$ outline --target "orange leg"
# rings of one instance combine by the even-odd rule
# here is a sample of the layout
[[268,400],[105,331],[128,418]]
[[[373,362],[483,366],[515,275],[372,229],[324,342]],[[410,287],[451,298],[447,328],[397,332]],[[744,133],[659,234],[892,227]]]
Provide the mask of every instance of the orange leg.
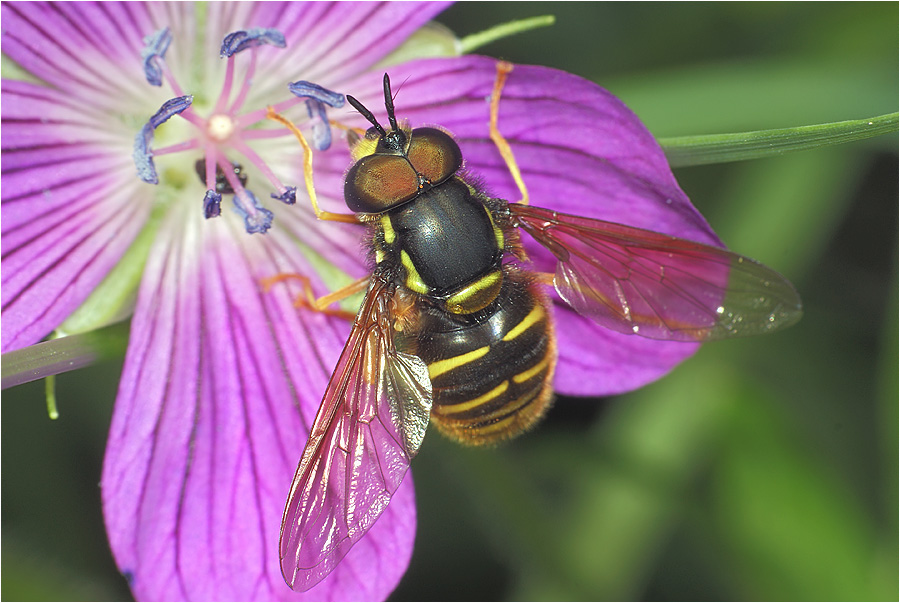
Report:
[[358,144],[359,140],[365,136],[366,130],[362,128],[348,126],[338,121],[333,120],[329,120],[329,124],[337,129],[346,132],[346,138],[348,146],[351,150]]
[[329,124],[334,127],[341,130],[349,132],[353,132],[357,136],[361,137],[365,136],[366,130],[362,128],[348,126],[339,121],[333,120],[329,120]]
[[527,205],[529,201],[529,195],[512,150],[509,144],[500,132],[498,126],[500,96],[508,75],[513,69],[513,64],[501,60],[497,65],[497,75],[491,97],[489,131],[491,140],[494,142],[506,164],[520,192],[521,196],[519,203]]
[[296,125],[286,118],[274,111],[271,107],[267,107],[267,119],[280,123],[290,130],[298,140],[304,149],[304,177],[308,195],[317,219],[323,220],[354,223],[360,222],[355,214],[348,214],[329,212],[324,211],[319,208],[313,182],[312,149]]
[[536,281],[548,286],[553,287],[555,286],[555,275],[550,273],[540,272],[530,272],[530,276],[534,277]]
[[355,320],[355,313],[342,310],[329,308],[331,304],[340,301],[365,289],[368,284],[369,277],[364,277],[353,282],[348,285],[321,297],[316,298],[309,278],[303,275],[295,273],[280,273],[273,276],[260,280],[265,292],[269,292],[273,285],[289,280],[300,280],[303,288],[303,293],[295,298],[294,306],[300,308],[307,308],[317,312],[351,321]]

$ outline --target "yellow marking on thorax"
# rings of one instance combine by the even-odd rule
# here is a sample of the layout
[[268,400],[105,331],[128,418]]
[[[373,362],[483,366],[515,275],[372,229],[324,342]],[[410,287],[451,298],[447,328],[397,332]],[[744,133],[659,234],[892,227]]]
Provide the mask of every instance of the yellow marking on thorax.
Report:
[[391,220],[389,215],[386,214],[381,217],[381,226],[383,231],[385,243],[389,245],[393,244],[396,239],[396,233],[393,228]]
[[542,305],[537,303],[525,318],[502,338],[503,341],[511,341],[520,335],[544,317],[545,313]]
[[442,374],[485,356],[490,351],[490,346],[484,346],[470,352],[442,360],[436,361],[428,365],[429,373],[429,377],[433,380],[438,376]]
[[484,208],[488,216],[497,244],[499,250],[503,250],[505,246],[505,240],[504,235],[502,229],[498,227],[494,220],[493,216],[491,212],[486,205]]
[[537,375],[545,369],[549,362],[549,357],[545,355],[544,359],[533,367],[514,376],[513,380],[517,385],[525,382]]
[[509,381],[505,380],[500,385],[483,395],[463,403],[442,406],[434,405],[433,410],[443,415],[448,415],[466,412],[499,396],[506,392],[509,387]]
[[456,314],[471,314],[484,308],[494,301],[499,293],[502,285],[502,273],[499,269],[487,274],[447,299],[446,306],[449,311]]
[[401,262],[407,272],[406,287],[415,292],[423,295],[429,293],[429,288],[421,278],[410,257],[405,250],[401,250]]

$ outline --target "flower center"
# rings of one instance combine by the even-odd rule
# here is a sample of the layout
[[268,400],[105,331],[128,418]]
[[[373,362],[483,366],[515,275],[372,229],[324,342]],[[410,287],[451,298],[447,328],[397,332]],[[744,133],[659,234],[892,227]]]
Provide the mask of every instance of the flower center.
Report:
[[[196,173],[207,188],[203,202],[205,218],[220,216],[222,194],[233,194],[234,211],[243,216],[247,233],[265,233],[271,225],[274,213],[263,207],[255,195],[247,187],[247,178],[243,165],[251,165],[264,176],[274,191],[269,196],[286,204],[296,203],[296,187],[283,184],[262,158],[248,143],[257,140],[289,135],[287,130],[255,127],[266,120],[267,108],[241,113],[256,70],[258,46],[271,45],[282,48],[286,45],[283,35],[275,29],[257,28],[233,32],[224,37],[219,56],[227,61],[223,88],[208,118],[199,115],[192,106],[193,96],[185,95],[165,62],[165,54],[172,40],[171,32],[166,28],[146,38],[142,55],[145,76],[150,85],[161,86],[164,80],[177,96],[163,104],[136,136],[133,154],[139,177],[146,182],[156,184],[160,181],[152,158],[168,154],[200,150],[203,158],[195,162]],[[336,108],[343,106],[344,96],[308,82],[299,81],[288,84],[288,91],[294,96],[270,106],[270,110],[281,111],[305,101],[315,145],[320,151],[330,147],[331,135],[325,106]],[[155,130],[176,114],[194,127],[194,135],[183,141],[157,149],[151,148]],[[248,50],[249,62],[241,83],[235,88],[235,56]],[[242,156],[240,162],[234,160],[235,153]]]
[[230,116],[223,114],[215,114],[208,118],[206,130],[209,138],[216,142],[226,142],[236,129],[236,125],[234,121]]

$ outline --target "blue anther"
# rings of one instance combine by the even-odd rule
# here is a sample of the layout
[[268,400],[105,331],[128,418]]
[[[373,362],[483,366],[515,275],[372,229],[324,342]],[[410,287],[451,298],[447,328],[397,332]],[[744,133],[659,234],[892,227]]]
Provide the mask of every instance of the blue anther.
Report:
[[250,234],[261,233],[265,233],[271,226],[274,216],[272,212],[264,208],[249,190],[244,189],[243,193],[249,197],[257,211],[253,214],[248,213],[239,201],[236,194],[233,200],[235,211],[244,218],[246,231]]
[[289,91],[296,96],[302,98],[310,98],[325,104],[333,108],[340,108],[344,106],[345,102],[345,95],[329,90],[317,84],[306,81],[298,81],[288,84]]
[[222,195],[210,189],[206,191],[203,203],[204,207],[204,215],[206,219],[217,217],[221,214],[221,205]]
[[310,99],[306,99],[306,105],[308,113],[311,120],[311,125],[313,136],[313,143],[316,148],[321,151],[327,150],[330,146],[332,141],[331,128],[326,113],[324,104],[316,100]]
[[246,49],[258,46],[265,44],[269,44],[281,48],[286,47],[286,42],[283,34],[277,30],[272,28],[251,28],[246,30],[239,30],[226,35],[221,46],[220,53],[220,58],[227,58]]
[[288,205],[292,205],[296,203],[296,187],[291,186],[286,188],[286,191],[280,195],[273,193],[269,194],[272,198],[280,201]]
[[145,182],[158,185],[158,177],[153,160],[151,145],[155,129],[173,116],[182,112],[191,105],[194,96],[183,96],[171,99],[165,102],[161,107],[142,128],[135,138],[133,148],[133,159],[140,179]]
[[308,81],[298,81],[288,84],[289,91],[294,95],[300,98],[305,98],[309,116],[312,120],[313,142],[315,147],[321,151],[329,149],[332,139],[331,131],[326,112],[325,105],[335,108],[343,107],[345,103],[345,96]]
[[162,82],[162,71],[160,64],[164,59],[165,54],[172,40],[172,34],[169,28],[166,27],[144,38],[145,47],[141,51],[141,55],[145,77],[150,84],[156,86],[161,86]]
[[162,124],[175,115],[181,113],[192,105],[193,95],[187,95],[173,98],[165,102],[161,107],[149,120],[149,124],[154,130]]

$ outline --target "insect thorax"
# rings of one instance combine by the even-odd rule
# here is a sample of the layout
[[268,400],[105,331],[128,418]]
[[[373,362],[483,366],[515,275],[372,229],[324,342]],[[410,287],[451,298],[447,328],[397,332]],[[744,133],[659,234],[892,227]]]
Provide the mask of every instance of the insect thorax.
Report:
[[456,314],[470,314],[483,309],[497,297],[504,276],[500,269],[505,247],[503,231],[498,225],[489,206],[491,201],[455,176],[439,186],[423,193],[410,202],[382,215],[375,225],[373,245],[377,267],[395,273],[397,283]]

